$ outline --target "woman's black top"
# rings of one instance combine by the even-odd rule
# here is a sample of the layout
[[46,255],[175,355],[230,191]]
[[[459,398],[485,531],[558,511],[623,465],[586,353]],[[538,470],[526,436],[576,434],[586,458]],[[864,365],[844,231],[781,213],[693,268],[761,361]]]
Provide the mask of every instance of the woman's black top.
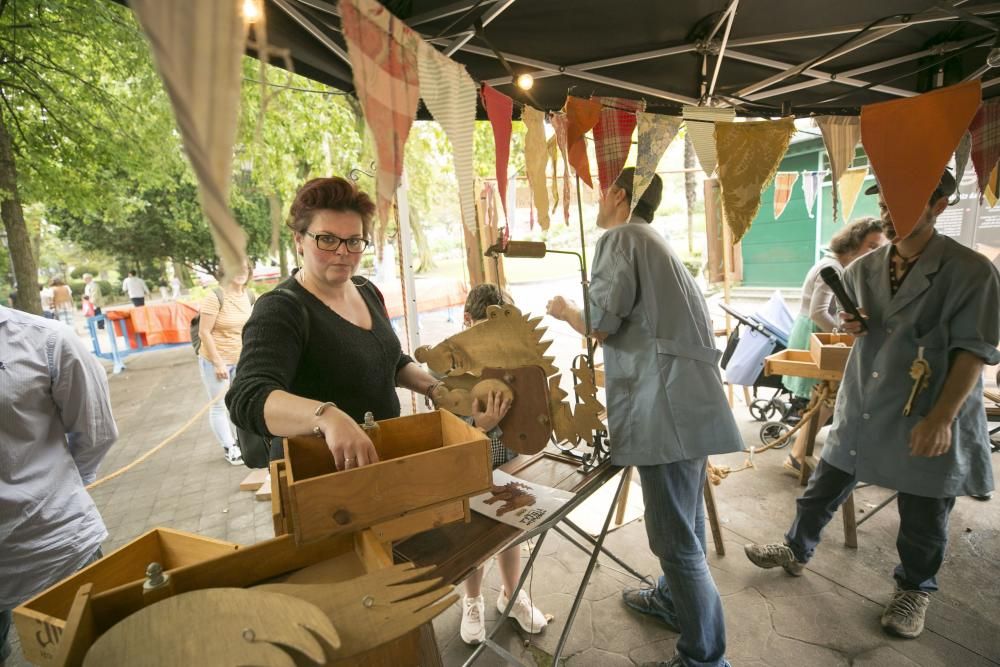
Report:
[[[381,293],[365,278],[353,278],[371,314],[372,329],[365,330],[344,319],[302,286],[292,277],[277,286],[294,292],[297,299],[277,292],[267,294],[258,299],[243,331],[243,346],[234,379],[225,399],[232,421],[243,429],[270,437],[264,418],[264,404],[270,393],[278,389],[322,402],[331,401],[358,422],[362,422],[366,411],[371,411],[376,419],[399,417],[401,407],[395,390],[397,372],[413,360],[402,352],[400,343],[391,325]],[[305,330],[303,306],[308,313],[308,336]]]

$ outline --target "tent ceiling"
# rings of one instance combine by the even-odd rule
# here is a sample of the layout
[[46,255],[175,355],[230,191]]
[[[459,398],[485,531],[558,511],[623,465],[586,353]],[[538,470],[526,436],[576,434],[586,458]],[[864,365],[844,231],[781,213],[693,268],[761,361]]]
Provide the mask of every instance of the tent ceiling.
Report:
[[[1000,93],[1000,75],[984,67],[996,37],[991,24],[1000,21],[1000,2],[977,1],[855,0],[821,3],[792,0],[689,0],[683,3],[641,0],[613,3],[600,0],[387,0],[383,2],[419,33],[464,65],[475,80],[487,82],[520,101],[531,101],[513,85],[496,52],[500,52],[515,73],[530,72],[537,78],[530,94],[535,104],[551,111],[561,108],[567,93],[585,97],[594,94],[647,99],[649,110],[672,114],[714,92],[713,103],[736,106],[741,114],[775,116],[790,108],[793,113],[856,113],[861,105],[916,94],[940,85],[982,76],[985,98]],[[290,50],[296,72],[343,90],[353,90],[336,4],[328,0],[266,0],[269,38],[273,44]],[[724,55],[715,75],[719,51]],[[801,67],[818,59],[808,70]]]

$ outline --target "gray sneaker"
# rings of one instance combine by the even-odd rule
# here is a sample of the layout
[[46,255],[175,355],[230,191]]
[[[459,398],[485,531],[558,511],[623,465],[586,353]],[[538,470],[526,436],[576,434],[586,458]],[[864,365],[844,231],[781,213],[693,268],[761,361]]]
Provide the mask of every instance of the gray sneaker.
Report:
[[918,637],[924,629],[925,615],[931,598],[928,593],[916,590],[902,590],[897,586],[892,598],[886,607],[881,617],[881,626],[887,633],[910,639]]
[[786,544],[767,544],[763,545],[753,544],[746,544],[744,548],[745,554],[752,563],[759,567],[767,569],[780,566],[789,574],[793,576],[802,576],[805,564],[797,561],[791,549]]

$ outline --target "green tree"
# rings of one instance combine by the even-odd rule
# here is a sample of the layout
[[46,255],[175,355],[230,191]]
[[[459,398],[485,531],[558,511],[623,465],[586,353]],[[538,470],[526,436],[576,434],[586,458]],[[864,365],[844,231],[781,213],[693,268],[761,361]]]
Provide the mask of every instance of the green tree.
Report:
[[[117,173],[129,173],[129,180],[150,188],[162,184],[163,161],[177,160],[179,155],[171,145],[173,121],[144,39],[127,8],[99,0],[47,0],[43,2],[0,2],[0,209],[17,284],[34,286],[37,281],[37,256],[24,217],[23,204],[37,202],[79,212],[135,206],[124,195]],[[32,312],[41,311],[36,289],[20,289],[19,307]]]

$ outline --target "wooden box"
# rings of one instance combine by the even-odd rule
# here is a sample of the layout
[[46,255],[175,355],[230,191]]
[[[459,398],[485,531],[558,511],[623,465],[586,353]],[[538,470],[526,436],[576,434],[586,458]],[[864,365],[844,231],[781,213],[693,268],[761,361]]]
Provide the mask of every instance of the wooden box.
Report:
[[766,375],[785,375],[823,380],[841,380],[843,371],[838,370],[823,370],[813,360],[809,351],[803,350],[786,349],[765,358],[764,371]]
[[813,361],[820,369],[838,371],[842,373],[846,367],[847,360],[854,341],[854,336],[850,334],[836,333],[812,333],[810,339],[810,354]]
[[81,584],[92,583],[94,594],[144,579],[146,567],[152,562],[159,562],[167,572],[237,551],[238,545],[231,543],[164,528],[157,528],[146,533],[39,594],[13,611],[14,622],[20,636],[22,649],[26,659],[37,665],[51,665],[58,650],[66,619]]
[[339,472],[323,439],[308,436],[286,439],[285,459],[291,527],[298,544],[340,533],[353,532],[408,515],[419,513],[438,523],[468,516],[468,497],[487,491],[492,483],[489,442],[483,433],[445,410],[379,421],[380,435],[377,447],[380,462],[363,467]]

